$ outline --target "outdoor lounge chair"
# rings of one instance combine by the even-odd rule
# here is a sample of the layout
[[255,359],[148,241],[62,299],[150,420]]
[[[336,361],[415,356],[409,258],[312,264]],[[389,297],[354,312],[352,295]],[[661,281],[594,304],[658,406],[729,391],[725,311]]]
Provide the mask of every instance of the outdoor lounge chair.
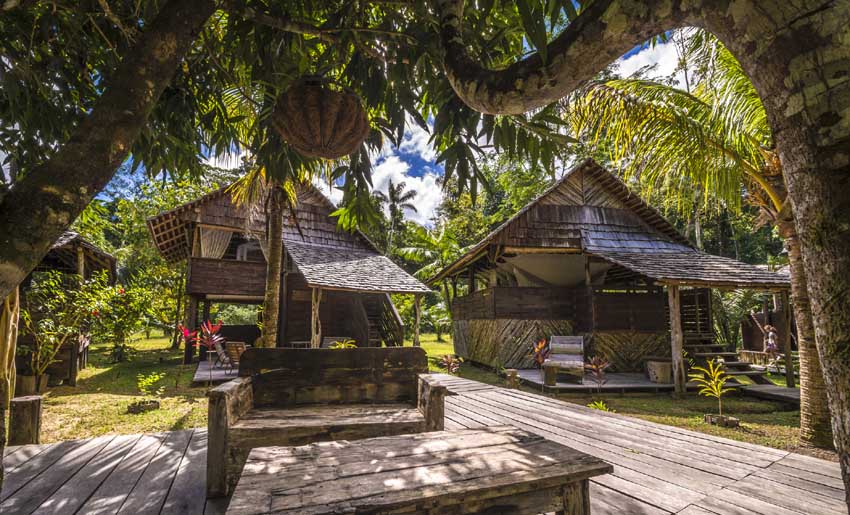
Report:
[[214,352],[216,356],[215,360],[213,363],[213,368],[217,367],[231,366],[229,358],[224,348],[220,342],[216,341],[214,344]]
[[447,389],[429,375],[426,352],[421,348],[394,347],[390,348],[322,349],[251,348],[240,356],[239,377],[209,391],[207,473],[207,496],[212,497],[229,495],[233,491],[251,448],[272,446],[298,446],[320,441],[357,439],[440,430],[444,428],[444,398]]
[[238,368],[241,356],[247,348],[246,343],[239,341],[228,341],[226,344],[226,353],[228,361],[228,373],[233,370],[234,366]]
[[583,336],[551,336],[549,344],[549,354],[543,365],[544,369],[544,383],[548,386],[554,386],[557,381],[558,374],[567,374],[570,382],[582,384],[584,375],[584,347]]

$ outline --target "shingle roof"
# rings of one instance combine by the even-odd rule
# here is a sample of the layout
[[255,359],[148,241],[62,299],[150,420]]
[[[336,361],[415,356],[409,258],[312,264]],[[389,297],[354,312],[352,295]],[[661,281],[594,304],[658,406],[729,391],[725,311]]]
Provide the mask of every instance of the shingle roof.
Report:
[[287,240],[285,244],[286,251],[298,269],[304,276],[309,286],[354,291],[404,293],[428,293],[430,289],[411,276],[386,257],[376,252],[318,245]]
[[787,277],[730,259],[699,252],[657,211],[632,192],[619,178],[591,160],[586,160],[568,172],[561,179],[469,250],[460,258],[427,281],[431,284],[460,271],[482,257],[490,244],[515,249],[531,247],[543,252],[564,249],[596,255],[638,273],[661,282],[722,287],[748,287],[787,288],[789,284]]
[[790,284],[788,277],[748,264],[731,259],[694,250],[647,253],[599,248],[588,252],[592,254],[656,280],[666,283],[678,283],[690,285],[703,285],[721,287],[743,287],[788,288]]

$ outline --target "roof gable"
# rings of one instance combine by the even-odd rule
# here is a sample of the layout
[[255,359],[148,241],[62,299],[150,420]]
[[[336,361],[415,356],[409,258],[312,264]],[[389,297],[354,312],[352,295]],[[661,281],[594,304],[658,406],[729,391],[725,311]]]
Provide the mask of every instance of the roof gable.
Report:
[[475,259],[491,244],[507,247],[553,249],[573,249],[577,252],[599,248],[619,248],[642,249],[647,252],[671,250],[682,251],[693,250],[688,240],[654,209],[630,191],[621,180],[589,158],[571,169],[561,179],[474,246],[460,259],[429,280],[434,283]]
[[[177,261],[188,256],[190,242],[187,228],[192,222],[208,226],[228,228],[247,233],[263,234],[265,227],[265,216],[261,209],[253,213],[249,207],[236,204],[228,191],[228,187],[224,187],[183,205],[148,219],[148,226],[154,242],[161,254],[170,261]],[[370,241],[359,232],[351,233],[339,230],[335,221],[330,215],[336,208],[333,203],[311,184],[303,183],[296,186],[297,203],[294,210],[284,215],[283,241],[294,241],[336,247],[376,251]]]

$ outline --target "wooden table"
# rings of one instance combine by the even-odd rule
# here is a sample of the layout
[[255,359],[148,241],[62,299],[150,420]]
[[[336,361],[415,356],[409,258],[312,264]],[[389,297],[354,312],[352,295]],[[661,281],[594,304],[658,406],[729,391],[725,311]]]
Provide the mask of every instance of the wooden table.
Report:
[[560,514],[585,515],[590,513],[588,481],[590,477],[612,472],[612,466],[597,458],[510,426],[499,426],[490,428],[444,431],[352,441],[327,442],[298,447],[261,447],[251,451],[226,513],[234,515],[270,513],[307,514],[389,514],[418,513],[447,515],[479,513],[496,514],[535,514],[554,511]]

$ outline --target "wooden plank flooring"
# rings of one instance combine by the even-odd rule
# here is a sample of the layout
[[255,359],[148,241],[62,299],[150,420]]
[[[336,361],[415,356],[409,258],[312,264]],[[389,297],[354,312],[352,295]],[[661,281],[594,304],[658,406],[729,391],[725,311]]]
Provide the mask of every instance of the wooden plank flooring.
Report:
[[148,435],[125,435],[66,441],[55,444],[14,447],[6,449],[4,460],[7,475],[0,498],[0,513],[7,514],[75,514],[157,513],[170,514],[223,514],[226,503],[206,502],[204,492],[206,460],[206,429],[195,429]]
[[539,434],[558,442],[599,457],[614,465],[614,474],[592,479],[591,491],[592,513],[597,514],[662,514],[677,513],[691,515],[784,515],[847,514],[839,464],[774,449],[699,433],[596,410],[521,391],[490,387],[455,377],[444,376],[443,380],[456,395],[447,397],[447,428],[474,427],[508,424]]
[[800,406],[800,388],[791,388],[770,384],[755,384],[745,386],[740,389],[743,395],[769,400],[782,402],[793,405]]
[[[838,464],[792,453],[598,411],[538,395],[444,375],[441,379],[453,394],[446,399],[447,429],[510,424],[599,457],[614,465],[614,473],[593,479],[591,489],[593,514],[776,515],[846,514],[843,485]],[[113,514],[118,513],[213,514],[225,512],[227,499],[205,501],[206,430],[198,429],[145,435],[109,436],[50,444],[7,448],[3,455],[7,476],[0,498],[0,513]]]

